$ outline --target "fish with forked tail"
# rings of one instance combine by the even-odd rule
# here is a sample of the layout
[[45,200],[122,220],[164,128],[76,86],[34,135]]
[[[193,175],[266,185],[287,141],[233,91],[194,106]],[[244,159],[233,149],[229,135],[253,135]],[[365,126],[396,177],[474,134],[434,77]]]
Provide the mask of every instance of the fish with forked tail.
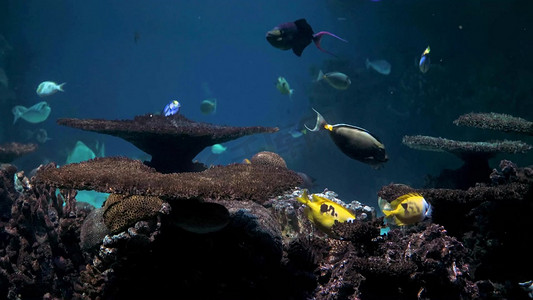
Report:
[[324,129],[328,130],[332,139],[336,145],[343,153],[351,158],[371,165],[376,168],[380,167],[384,163],[388,161],[388,157],[386,153],[384,144],[380,140],[365,129],[355,126],[347,124],[341,124],[329,125],[319,112],[313,109],[317,114],[317,121],[315,127],[312,129],[306,126],[307,130],[314,132]]
[[347,42],[347,41],[329,32],[325,31],[314,33],[311,27],[305,19],[300,19],[293,22],[282,23],[266,33],[266,38],[269,43],[276,48],[283,50],[287,50],[292,49],[297,56],[301,56],[304,49],[312,42],[314,42],[317,48],[321,51],[335,56],[335,55],[323,49],[320,44],[321,39],[325,34],[336,38],[342,41]]

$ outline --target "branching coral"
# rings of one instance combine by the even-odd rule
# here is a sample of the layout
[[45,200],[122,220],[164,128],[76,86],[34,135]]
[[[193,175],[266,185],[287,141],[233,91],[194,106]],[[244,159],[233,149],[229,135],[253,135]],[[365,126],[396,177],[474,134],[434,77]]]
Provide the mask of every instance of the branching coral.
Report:
[[137,116],[132,120],[73,119],[72,118],[58,119],[58,124],[84,130],[97,132],[119,137],[131,143],[143,151],[151,155],[153,159],[147,164],[162,172],[167,173],[172,172],[195,171],[205,169],[202,165],[193,163],[192,159],[205,148],[214,144],[230,141],[247,135],[259,133],[272,133],[278,131],[278,128],[255,126],[257,127],[241,127],[221,126],[205,123],[194,122],[178,114],[166,117],[165,116],[148,114],[149,115]]
[[42,298],[46,295],[53,297],[68,298],[72,297],[74,283],[79,275],[79,268],[85,264],[79,245],[79,230],[81,223],[87,212],[83,209],[78,209],[74,201],[75,192],[64,191],[56,197],[55,190],[32,182],[31,189],[21,194],[11,191],[7,196],[15,198],[5,198],[1,200],[12,203],[10,215],[0,219],[0,296],[7,299],[36,298]]

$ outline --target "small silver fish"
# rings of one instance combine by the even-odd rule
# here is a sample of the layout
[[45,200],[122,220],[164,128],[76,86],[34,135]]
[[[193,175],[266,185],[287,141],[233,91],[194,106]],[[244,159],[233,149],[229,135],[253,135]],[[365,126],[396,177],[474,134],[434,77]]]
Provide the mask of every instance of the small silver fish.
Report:
[[64,92],[63,88],[62,87],[67,83],[62,83],[58,85],[57,83],[50,81],[44,81],[38,85],[36,92],[40,97],[49,96],[56,93],[58,91]]
[[13,107],[12,111],[14,118],[13,125],[20,118],[30,123],[38,123],[42,122],[46,120],[50,114],[51,108],[46,101],[42,101],[28,108],[24,106],[17,106]]
[[323,79],[324,80],[331,86],[336,89],[341,90],[345,90],[350,86],[351,82],[350,78],[345,74],[340,72],[331,72],[324,74],[321,69],[316,80],[317,82]]
[[367,69],[371,68],[378,72],[379,73],[385,75],[389,75],[391,71],[391,67],[390,63],[385,60],[377,60],[371,61],[367,58],[365,62],[366,67]]

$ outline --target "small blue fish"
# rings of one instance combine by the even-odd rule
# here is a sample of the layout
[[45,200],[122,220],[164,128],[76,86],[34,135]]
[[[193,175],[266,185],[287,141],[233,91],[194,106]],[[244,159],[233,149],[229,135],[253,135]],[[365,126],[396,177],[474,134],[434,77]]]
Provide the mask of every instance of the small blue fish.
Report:
[[421,56],[419,63],[419,68],[422,73],[425,73],[429,70],[430,66],[430,56],[429,58],[430,51],[430,47],[428,46],[425,50]]
[[164,116],[169,116],[174,115],[178,113],[181,106],[181,104],[176,100],[174,100],[165,106],[163,112]]

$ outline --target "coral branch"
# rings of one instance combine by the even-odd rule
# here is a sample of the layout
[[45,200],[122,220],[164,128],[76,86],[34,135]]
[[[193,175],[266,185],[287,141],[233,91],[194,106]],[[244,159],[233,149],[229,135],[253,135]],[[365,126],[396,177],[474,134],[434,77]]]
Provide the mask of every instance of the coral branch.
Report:
[[468,113],[461,116],[452,123],[458,126],[466,126],[499,131],[520,133],[529,135],[533,135],[533,123],[524,119],[505,114],[493,113]]
[[13,143],[9,143],[0,145],[0,162],[8,163],[23,155],[33,152],[39,147],[35,144],[24,144],[12,142]]

